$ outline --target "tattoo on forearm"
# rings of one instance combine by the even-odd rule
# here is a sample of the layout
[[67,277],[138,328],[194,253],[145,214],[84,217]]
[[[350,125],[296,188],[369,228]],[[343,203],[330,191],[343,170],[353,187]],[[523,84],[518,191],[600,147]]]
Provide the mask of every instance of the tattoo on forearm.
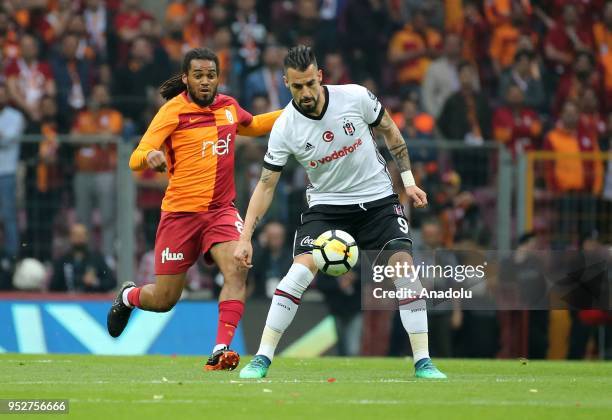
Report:
[[380,124],[377,128],[384,137],[388,148],[400,171],[403,172],[411,169],[410,159],[407,146],[399,130],[386,110]]
[[403,172],[411,169],[411,166],[407,147],[403,139],[399,138],[403,143],[393,146],[389,149],[400,171]]
[[272,176],[273,172],[264,168],[262,171],[261,175],[260,180],[261,183],[265,184],[269,181]]

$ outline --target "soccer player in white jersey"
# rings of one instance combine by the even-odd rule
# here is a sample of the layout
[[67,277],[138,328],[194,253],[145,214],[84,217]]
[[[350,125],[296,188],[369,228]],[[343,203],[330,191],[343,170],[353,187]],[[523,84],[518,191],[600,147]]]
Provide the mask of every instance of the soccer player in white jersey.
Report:
[[[260,179],[250,200],[242,234],[234,254],[237,264],[245,269],[251,266],[252,251],[251,238],[256,226],[269,207],[282,169],[291,154],[306,169],[311,185],[306,191],[309,208],[303,215],[295,236],[293,264],[276,289],[256,356],[240,372],[240,378],[261,378],[266,376],[279,340],[292,321],[299,306],[301,298],[317,271],[312,255],[312,241],[330,228],[344,230],[353,236],[361,249],[390,251],[389,265],[412,263],[409,226],[397,197],[393,192],[391,180],[384,160],[377,151],[372,129],[384,137],[386,144],[399,167],[406,192],[417,208],[427,205],[426,193],[416,186],[411,172],[407,146],[398,129],[387,112],[375,96],[364,87],[357,85],[321,85],[322,73],[318,68],[314,54],[309,47],[299,46],[291,49],[285,59],[285,83],[294,98],[273,125]],[[429,357],[426,303],[421,299],[407,299],[399,302],[401,320],[409,336],[414,356],[415,376],[423,378],[447,378],[434,365]],[[418,279],[396,278],[394,282],[397,290],[416,289],[416,297],[422,287]]]

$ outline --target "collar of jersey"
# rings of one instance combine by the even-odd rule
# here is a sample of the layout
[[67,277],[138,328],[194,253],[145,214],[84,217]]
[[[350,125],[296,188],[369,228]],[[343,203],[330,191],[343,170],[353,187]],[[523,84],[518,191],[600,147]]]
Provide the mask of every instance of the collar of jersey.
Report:
[[305,113],[298,107],[296,103],[292,99],[292,103],[294,107],[300,114],[309,119],[314,120],[321,120],[324,116],[328,107],[329,101],[329,94],[327,86],[323,86],[325,98],[325,103],[320,115],[318,116],[312,116]]

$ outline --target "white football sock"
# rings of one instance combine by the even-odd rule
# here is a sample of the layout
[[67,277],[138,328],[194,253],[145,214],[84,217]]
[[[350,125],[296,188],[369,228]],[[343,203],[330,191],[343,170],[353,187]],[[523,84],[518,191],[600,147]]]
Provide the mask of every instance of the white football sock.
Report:
[[265,326],[257,354],[266,356],[271,360],[273,359],[275,350],[282,335],[291,323],[297,311],[302,295],[313,280],[314,276],[310,270],[304,265],[294,263],[291,267],[288,272],[278,285],[269,310]]
[[[403,325],[409,336],[413,354],[413,359],[414,363],[424,358],[429,358],[428,343],[428,330],[426,301],[423,299],[416,299],[403,304],[401,299],[399,305],[400,317]],[[419,296],[423,287],[419,279],[413,282],[408,278],[401,278],[394,281],[397,290],[413,290],[415,296]]]

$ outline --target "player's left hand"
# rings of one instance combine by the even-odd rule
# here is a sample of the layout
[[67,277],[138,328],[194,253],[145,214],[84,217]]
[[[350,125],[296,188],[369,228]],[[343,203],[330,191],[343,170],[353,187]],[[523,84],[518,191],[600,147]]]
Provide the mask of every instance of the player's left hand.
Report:
[[413,206],[416,208],[422,208],[426,207],[428,203],[427,199],[427,195],[425,192],[415,185],[405,188],[408,197],[413,201]]

